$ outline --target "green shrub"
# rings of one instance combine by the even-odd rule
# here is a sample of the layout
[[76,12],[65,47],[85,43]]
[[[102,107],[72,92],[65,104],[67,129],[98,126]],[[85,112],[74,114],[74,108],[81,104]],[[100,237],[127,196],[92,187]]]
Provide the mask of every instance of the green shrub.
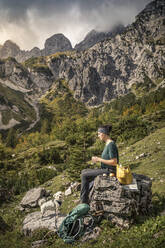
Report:
[[0,161],[11,158],[11,150],[5,147],[6,146],[1,143],[0,144]]
[[46,74],[48,76],[53,76],[52,72],[51,71],[47,65],[37,64],[38,65],[33,65],[33,70],[36,72]]
[[57,164],[63,162],[61,158],[60,153],[57,149],[53,148],[49,148],[51,149],[43,149],[43,151],[38,154],[38,161],[41,165],[50,164],[55,164],[53,163]]
[[36,175],[37,175],[37,179],[38,179],[40,184],[42,184],[47,181],[51,179],[57,175],[57,172],[54,170],[47,168],[42,168],[44,169],[37,170]]
[[7,173],[7,179],[5,183],[5,185],[8,189],[12,191],[13,194],[17,195],[21,193],[25,192],[31,188],[35,187],[38,184],[34,178],[33,176],[32,178],[30,174],[26,172],[24,173],[20,173],[13,171]]
[[60,164],[56,164],[55,169],[56,167],[57,172],[60,173],[64,171],[66,171],[64,170],[68,168],[67,167],[66,163],[58,163]]

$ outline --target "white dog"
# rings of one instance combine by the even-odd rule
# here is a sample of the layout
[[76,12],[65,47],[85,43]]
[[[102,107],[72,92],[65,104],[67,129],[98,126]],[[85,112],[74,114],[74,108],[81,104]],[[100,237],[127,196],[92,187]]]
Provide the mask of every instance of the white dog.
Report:
[[63,194],[61,191],[59,191],[53,195],[53,199],[47,201],[46,198],[43,198],[39,199],[38,203],[40,207],[42,216],[42,219],[44,215],[47,210],[54,210],[57,216],[59,214],[59,210],[62,202],[62,198]]

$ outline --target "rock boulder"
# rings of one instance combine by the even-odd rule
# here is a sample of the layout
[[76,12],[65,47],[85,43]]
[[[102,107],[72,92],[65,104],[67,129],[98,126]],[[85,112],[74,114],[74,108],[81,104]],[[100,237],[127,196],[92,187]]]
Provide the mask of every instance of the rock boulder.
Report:
[[33,231],[37,230],[38,229],[46,228],[55,232],[56,232],[62,222],[65,217],[66,216],[61,215],[57,217],[56,217],[55,213],[50,211],[49,215],[43,218],[41,216],[41,212],[37,211],[38,212],[35,212],[28,214],[25,218],[23,222],[23,226],[22,230],[24,234],[25,235],[27,236],[32,235]]
[[134,222],[135,216],[147,214],[151,211],[152,207],[151,201],[152,197],[151,185],[152,185],[151,181],[149,177],[143,175],[133,174],[135,185],[138,187],[132,188],[126,185],[121,185],[118,180],[114,177],[104,176],[100,176],[96,177],[94,181],[94,185],[90,197],[90,205],[91,211],[95,212],[100,210],[105,218],[109,220],[113,223],[119,226],[124,227],[129,227],[130,224]]
[[20,204],[21,207],[24,208],[28,208],[37,207],[38,205],[38,200],[43,197],[48,195],[47,194],[47,193],[45,189],[44,188],[40,188],[40,187],[38,188],[34,188],[28,191],[24,197],[23,198]]

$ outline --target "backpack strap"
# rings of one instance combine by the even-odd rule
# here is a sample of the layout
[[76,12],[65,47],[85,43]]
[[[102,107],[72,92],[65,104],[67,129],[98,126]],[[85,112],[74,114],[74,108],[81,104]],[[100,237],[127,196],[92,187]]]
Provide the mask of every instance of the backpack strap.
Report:
[[[71,235],[73,239],[75,239],[78,235],[82,234],[84,230],[84,226],[83,221],[81,218],[79,218],[75,220],[70,231],[68,235],[69,235],[70,237]],[[74,235],[73,236],[70,234],[72,234],[72,232],[74,229],[77,222],[77,220],[79,224],[79,228],[76,234]]]

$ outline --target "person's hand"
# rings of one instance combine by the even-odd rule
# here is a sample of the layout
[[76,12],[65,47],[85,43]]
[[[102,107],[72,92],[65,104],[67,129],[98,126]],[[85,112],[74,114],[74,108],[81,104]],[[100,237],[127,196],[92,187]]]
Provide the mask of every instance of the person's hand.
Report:
[[92,157],[92,162],[95,163],[99,161],[99,158],[95,156]]

